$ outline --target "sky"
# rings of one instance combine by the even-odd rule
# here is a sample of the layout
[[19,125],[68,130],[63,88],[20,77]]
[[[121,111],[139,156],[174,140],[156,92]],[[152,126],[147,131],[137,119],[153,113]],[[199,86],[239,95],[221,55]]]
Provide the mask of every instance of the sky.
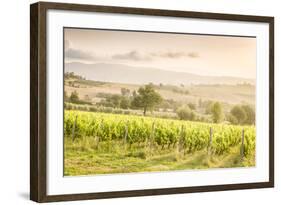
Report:
[[219,76],[230,76],[256,79],[256,38],[250,37],[238,37],[222,36],[200,35],[161,33],[143,32],[102,30],[88,29],[79,29],[65,28],[64,33],[64,41],[65,62],[78,62],[90,64],[99,63],[122,64],[131,66],[155,68],[179,72],[186,72],[200,75]]

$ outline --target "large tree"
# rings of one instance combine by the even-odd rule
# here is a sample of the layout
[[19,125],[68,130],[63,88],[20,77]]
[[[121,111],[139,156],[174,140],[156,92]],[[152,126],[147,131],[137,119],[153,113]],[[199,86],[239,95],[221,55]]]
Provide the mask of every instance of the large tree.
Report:
[[218,123],[222,121],[223,119],[223,110],[221,104],[219,102],[215,102],[212,107],[211,109],[211,113],[213,118],[213,122],[216,123]]
[[69,98],[70,102],[74,103],[78,103],[79,102],[79,98],[78,93],[77,91],[73,91],[70,96]]
[[191,110],[189,106],[181,106],[181,107],[176,110],[178,111],[176,111],[178,116],[180,119],[181,120],[195,120],[196,116],[194,112],[194,111]]
[[244,124],[255,124],[255,110],[249,105],[243,105],[241,106],[245,113],[246,117],[244,121]]
[[130,96],[130,89],[125,88],[121,88],[121,92],[122,96]]
[[242,106],[236,105],[231,109],[229,117],[228,117],[230,122],[234,124],[254,124],[255,122],[255,110],[249,105],[240,105]]
[[233,107],[230,112],[233,117],[234,115],[235,120],[236,118],[236,123],[235,122],[235,121],[231,123],[236,124],[244,124],[243,123],[246,119],[246,114],[244,110],[241,106],[237,105]]
[[143,115],[146,115],[147,110],[153,110],[154,107],[158,104],[162,102],[162,98],[160,94],[156,92],[152,84],[149,84],[139,88],[137,93],[135,93],[132,103],[133,106],[138,108],[142,108],[143,110]]

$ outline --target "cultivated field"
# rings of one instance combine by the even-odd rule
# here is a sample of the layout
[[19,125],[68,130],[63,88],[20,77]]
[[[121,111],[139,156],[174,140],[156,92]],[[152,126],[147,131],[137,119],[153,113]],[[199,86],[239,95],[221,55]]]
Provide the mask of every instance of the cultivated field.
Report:
[[102,174],[175,170],[238,167],[251,166],[255,166],[255,126],[241,126],[207,123],[195,122],[128,115],[109,114],[77,111],[65,111],[64,128],[65,152],[64,175],[79,175]]

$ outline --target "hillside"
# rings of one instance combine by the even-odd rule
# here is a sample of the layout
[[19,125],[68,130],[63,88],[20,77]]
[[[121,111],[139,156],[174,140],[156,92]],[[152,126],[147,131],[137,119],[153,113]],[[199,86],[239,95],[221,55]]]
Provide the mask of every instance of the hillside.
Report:
[[[234,104],[247,103],[255,106],[255,86],[249,85],[207,85],[201,84],[199,85],[190,85],[183,88],[177,87],[176,88],[189,91],[189,94],[184,94],[174,91],[168,85],[162,87],[158,86],[156,89],[161,95],[165,99],[172,99],[176,101],[185,102],[190,102],[197,103],[200,99],[205,100],[219,101],[230,104]],[[134,84],[117,83],[103,82],[99,82],[87,80],[80,80],[75,82],[75,87],[69,86],[67,82],[65,86],[65,91],[69,94],[76,90],[82,100],[86,95],[92,98],[92,102],[98,102],[100,99],[96,97],[98,93],[120,94],[121,88],[127,88],[132,92],[140,87],[140,85]]]
[[225,76],[211,76],[197,75],[185,72],[176,72],[154,68],[144,67],[136,67],[119,64],[109,64],[103,63],[91,64],[87,64],[75,62],[70,63],[65,63],[65,72],[73,72],[86,78],[87,79],[97,81],[110,82],[132,84],[145,84],[150,83],[159,84],[161,83],[175,85],[185,84],[183,85],[200,84],[222,84],[233,85],[241,83],[249,83],[255,85],[255,79],[250,79]]

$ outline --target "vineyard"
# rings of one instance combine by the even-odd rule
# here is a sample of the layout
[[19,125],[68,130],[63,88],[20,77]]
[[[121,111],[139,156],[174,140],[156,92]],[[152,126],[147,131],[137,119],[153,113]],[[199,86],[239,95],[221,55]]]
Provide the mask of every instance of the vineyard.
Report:
[[[136,163],[150,163],[150,159],[155,161],[156,157],[176,155],[172,163],[164,167],[163,170],[184,169],[190,168],[190,166],[178,166],[179,163],[184,162],[199,154],[199,153],[213,162],[203,166],[204,168],[215,167],[225,167],[225,165],[217,165],[216,161],[226,160],[228,156],[235,155],[234,166],[253,166],[255,153],[255,138],[256,134],[254,126],[240,126],[194,122],[128,115],[109,114],[77,111],[65,111],[64,120],[65,152],[65,175],[72,175],[102,173],[109,173],[120,172],[162,170],[161,166],[161,162],[153,164],[155,169],[144,167],[140,169],[135,168],[132,170],[125,169]],[[112,156],[118,157],[115,162],[119,160],[122,165],[119,168],[117,163],[114,167],[110,167],[110,162],[106,165],[99,166],[102,160],[113,160]],[[78,171],[76,165],[85,162],[87,172],[82,170]],[[200,163],[201,157],[195,164]],[[129,164],[124,164],[127,159]],[[138,160],[135,163],[134,159]]]

